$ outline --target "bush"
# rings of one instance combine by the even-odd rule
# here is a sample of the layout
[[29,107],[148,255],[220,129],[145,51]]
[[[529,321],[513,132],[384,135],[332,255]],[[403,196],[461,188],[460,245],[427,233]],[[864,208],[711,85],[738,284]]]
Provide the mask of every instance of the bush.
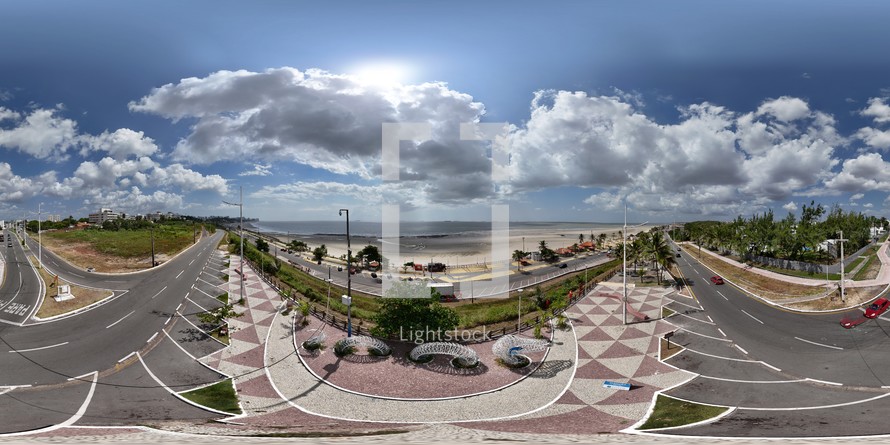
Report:
[[353,354],[356,350],[354,346],[347,346],[345,342],[346,339],[342,339],[335,343],[334,348],[334,353],[339,357],[344,357]]

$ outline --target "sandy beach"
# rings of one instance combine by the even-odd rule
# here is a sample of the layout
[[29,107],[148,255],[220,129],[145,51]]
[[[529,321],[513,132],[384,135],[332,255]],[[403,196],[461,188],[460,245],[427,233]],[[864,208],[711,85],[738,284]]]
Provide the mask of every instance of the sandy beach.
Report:
[[[400,243],[400,254],[404,261],[423,263],[432,261],[444,263],[450,267],[459,265],[489,263],[491,259],[491,242],[489,234],[475,233],[459,234],[427,237],[423,236],[402,237]],[[510,229],[509,253],[515,250],[537,251],[541,240],[546,241],[549,248],[554,249],[571,246],[579,241],[579,234],[584,233],[585,241],[589,240],[590,230],[585,233],[578,230],[554,230],[545,228],[535,229]],[[288,235],[274,234],[275,238],[287,243],[292,239],[302,240],[312,248],[324,244],[328,250],[329,256],[338,257],[346,254],[347,244],[344,236],[321,235]],[[351,246],[354,253],[370,243],[382,249],[382,242],[378,237],[366,236],[351,236]],[[593,231],[595,238],[601,233],[607,234],[606,246],[614,245],[621,242],[620,227]],[[629,235],[650,230],[655,225],[645,225],[627,229]]]

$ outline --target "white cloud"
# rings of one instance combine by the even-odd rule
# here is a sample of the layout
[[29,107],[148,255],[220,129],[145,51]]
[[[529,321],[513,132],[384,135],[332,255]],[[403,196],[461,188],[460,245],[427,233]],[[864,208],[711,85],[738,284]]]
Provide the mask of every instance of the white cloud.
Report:
[[89,150],[98,151],[104,151],[116,159],[124,159],[130,156],[149,156],[156,153],[158,149],[152,138],[146,137],[142,131],[134,131],[126,128],[122,128],[110,133],[106,131],[97,136],[87,136],[82,139],[86,146],[85,146],[81,153],[82,156],[87,156]]
[[114,190],[103,193],[96,193],[84,200],[84,205],[88,208],[110,207],[122,212],[135,214],[159,211],[178,211],[186,207],[182,195],[159,190],[147,194],[135,186],[127,190]]
[[885,131],[876,129],[869,127],[864,127],[855,132],[855,137],[856,137],[864,141],[867,146],[884,150],[890,149],[890,130]]
[[863,205],[863,207],[869,209],[873,208],[873,204],[871,203],[867,203]]
[[868,106],[864,109],[860,111],[860,115],[873,118],[876,123],[886,123],[890,122],[890,105],[887,104],[885,98],[877,97],[873,97],[868,100]]
[[856,193],[849,198],[851,202],[852,201],[856,201],[861,199],[864,198],[864,194],[862,193]]
[[56,114],[61,108],[50,109],[40,108],[33,109],[26,117],[4,108],[0,108],[0,121],[13,121],[14,126],[10,128],[0,128],[0,147],[16,150],[39,159],[51,158],[59,160],[65,159],[65,153],[76,144],[77,129],[74,121],[60,117]]
[[783,205],[782,208],[790,212],[795,212],[798,208],[798,207],[796,203],[792,201],[787,202],[789,203]]
[[271,165],[253,164],[253,170],[248,170],[238,174],[241,176],[266,176],[271,175],[271,170],[270,172]]
[[848,159],[843,162],[842,169],[837,175],[825,182],[827,188],[846,192],[879,191],[890,192],[890,163],[884,161],[880,154],[874,153],[866,153],[854,158]]
[[781,98],[766,101],[760,105],[756,113],[758,115],[762,115],[767,114],[771,115],[782,122],[789,122],[809,116],[810,112],[808,104],[801,99],[787,96],[782,96]]

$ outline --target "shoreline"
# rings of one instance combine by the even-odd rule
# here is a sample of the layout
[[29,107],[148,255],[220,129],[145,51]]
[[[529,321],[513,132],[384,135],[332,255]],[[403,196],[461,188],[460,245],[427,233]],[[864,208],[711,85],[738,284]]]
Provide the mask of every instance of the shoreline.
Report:
[[[465,264],[489,263],[491,259],[491,238],[489,234],[464,232],[452,234],[403,236],[399,238],[399,254],[403,261],[428,262],[442,262],[450,266]],[[546,241],[548,247],[554,250],[570,246],[579,242],[579,231],[570,229],[524,228],[509,231],[509,254],[518,249],[528,252],[538,251],[540,241]],[[308,235],[263,231],[262,234],[276,238],[286,244],[293,240],[302,240],[312,249],[324,244],[330,257],[339,257],[347,253],[347,243],[345,235],[329,234]],[[383,254],[383,241],[380,237],[364,235],[351,235],[351,250],[355,253],[367,245],[375,245]],[[607,248],[618,244],[622,241],[617,235],[624,227],[613,229],[597,230],[593,232],[596,238],[601,232],[607,235],[604,245]],[[658,226],[654,224],[628,228],[628,235],[634,235]],[[257,232],[256,226],[245,224],[245,230]],[[583,235],[585,242],[589,240],[589,231]],[[597,250],[601,249],[597,240]]]

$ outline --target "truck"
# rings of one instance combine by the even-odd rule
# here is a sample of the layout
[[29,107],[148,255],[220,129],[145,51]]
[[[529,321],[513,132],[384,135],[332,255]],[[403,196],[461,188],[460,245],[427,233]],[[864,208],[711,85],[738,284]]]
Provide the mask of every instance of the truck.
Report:
[[453,283],[430,283],[426,286],[430,289],[431,295],[434,290],[439,292],[440,295],[445,298],[452,297],[454,296],[454,287]]

